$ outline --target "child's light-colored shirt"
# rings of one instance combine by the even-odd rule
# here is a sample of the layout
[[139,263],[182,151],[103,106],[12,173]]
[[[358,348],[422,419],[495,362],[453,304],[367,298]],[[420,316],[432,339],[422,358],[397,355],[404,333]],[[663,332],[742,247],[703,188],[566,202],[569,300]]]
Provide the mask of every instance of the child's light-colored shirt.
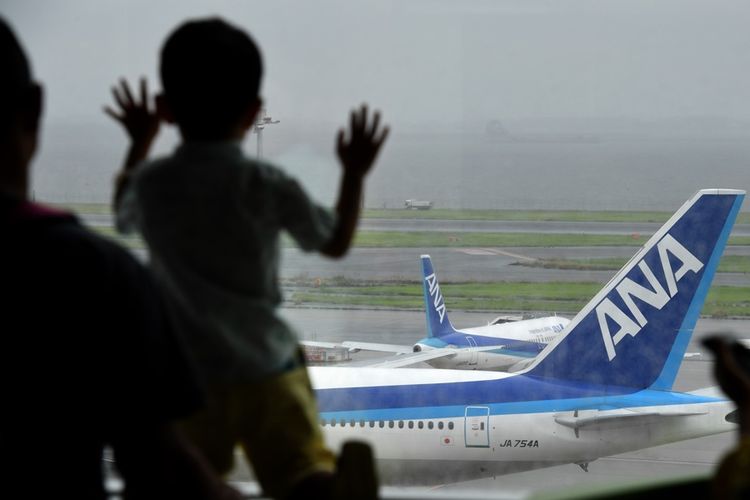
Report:
[[336,217],[331,211],[314,203],[297,182],[276,167],[244,157],[238,142],[182,144],[171,156],[146,163],[140,167],[123,194],[117,212],[117,228],[124,233],[137,229],[148,243],[152,268],[165,289],[172,317],[209,382],[247,382],[280,372],[294,359],[297,343],[295,333],[276,314],[275,310],[281,300],[278,278],[280,232],[286,229],[303,250],[318,250],[331,239]]

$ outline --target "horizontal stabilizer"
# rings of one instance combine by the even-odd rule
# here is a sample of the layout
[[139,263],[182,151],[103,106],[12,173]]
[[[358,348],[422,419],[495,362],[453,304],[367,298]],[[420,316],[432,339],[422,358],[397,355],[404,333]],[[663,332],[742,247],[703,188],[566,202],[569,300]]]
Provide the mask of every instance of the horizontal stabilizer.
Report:
[[354,352],[361,350],[393,353],[400,354],[407,354],[413,352],[413,347],[409,345],[402,345],[375,343],[361,342],[345,341],[340,343],[308,340],[300,340],[299,344],[306,347],[329,349],[337,349],[344,348]]
[[688,392],[689,394],[697,396],[724,399],[726,396],[719,386],[712,386]]
[[499,345],[470,348],[453,349],[449,348],[432,349],[424,351],[408,353],[385,358],[373,359],[360,362],[351,363],[346,366],[389,368],[399,368],[413,365],[418,363],[440,358],[451,358],[462,352],[474,352],[497,351],[505,346]]
[[347,366],[354,367],[394,368],[397,368],[414,365],[418,363],[427,361],[443,357],[452,357],[456,355],[456,351],[452,349],[437,349],[421,352],[414,352],[407,354],[398,355],[361,361],[347,364]]
[[593,416],[587,412],[581,412],[581,416],[563,416],[555,417],[555,422],[561,425],[578,430],[604,430],[617,429],[627,427],[642,426],[652,424],[660,420],[678,417],[687,417],[699,415],[706,415],[708,411],[683,411],[637,412],[617,413],[597,412]]
[[409,345],[401,345],[377,343],[346,341],[341,343],[341,345],[350,349],[397,353],[402,354],[413,353],[413,347]]

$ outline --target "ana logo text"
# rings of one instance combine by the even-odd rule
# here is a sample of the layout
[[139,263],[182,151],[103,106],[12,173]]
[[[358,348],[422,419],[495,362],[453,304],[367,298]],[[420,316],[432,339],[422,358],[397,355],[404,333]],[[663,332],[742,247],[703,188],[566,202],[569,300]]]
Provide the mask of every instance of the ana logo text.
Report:
[[[657,245],[663,277],[667,285],[666,291],[644,260],[639,261],[638,266],[650,285],[651,290],[626,277],[616,286],[616,290],[627,307],[630,316],[613,303],[609,298],[605,298],[596,308],[596,312],[602,337],[609,360],[612,361],[617,355],[615,347],[626,335],[635,337],[648,321],[634,301],[633,296],[660,311],[678,292],[677,283],[689,272],[697,273],[704,266],[700,261],[668,233]],[[681,262],[680,268],[674,273],[669,257],[670,254]],[[620,327],[613,335],[610,331],[608,318]]]
[[445,310],[446,310],[443,298],[438,284],[437,279],[434,273],[424,278],[427,283],[429,288],[429,293],[433,300],[433,305],[435,309],[439,316],[439,320],[442,325],[445,314]]

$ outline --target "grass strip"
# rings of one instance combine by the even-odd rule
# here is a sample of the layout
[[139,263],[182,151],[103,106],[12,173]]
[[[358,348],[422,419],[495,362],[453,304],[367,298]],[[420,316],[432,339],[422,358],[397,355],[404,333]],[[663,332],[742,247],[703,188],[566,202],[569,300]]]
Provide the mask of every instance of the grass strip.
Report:
[[[441,287],[449,308],[464,310],[511,311],[543,311],[549,313],[555,312],[571,314],[577,312],[602,287],[599,283],[571,282],[530,283],[506,282],[502,283],[443,283]],[[322,282],[320,286],[305,286],[297,280],[290,298],[294,303],[419,309],[423,308],[421,284],[386,284],[378,282],[355,282],[338,278]],[[750,317],[750,287],[717,286],[712,288],[707,298],[702,314],[715,317]],[[746,272],[750,262],[750,258],[743,256],[725,256],[718,270],[730,272]],[[143,241],[136,236],[128,237],[117,235],[113,228],[95,227],[97,231],[107,237],[111,237],[131,248],[143,248]],[[604,260],[618,268],[624,263],[624,259],[593,259]]]
[[[603,211],[547,210],[489,210],[467,209],[438,209],[425,210],[391,209],[367,209],[363,211],[363,218],[400,219],[471,220],[529,221],[594,222],[650,222],[663,223],[670,218],[673,212],[649,211]],[[750,223],[750,213],[744,212],[739,214],[736,223]]]
[[[533,261],[518,261],[516,265],[531,267],[550,269],[575,270],[587,271],[606,270],[619,270],[628,260],[624,258],[602,258],[600,259],[541,259]],[[750,256],[745,256],[726,255],[722,257],[717,272],[750,273]]]
[[[468,299],[472,300],[478,297],[492,299],[503,299],[514,298],[556,300],[579,300],[586,297],[591,297],[601,288],[601,284],[590,282],[557,282],[547,283],[525,282],[503,282],[501,283],[441,283],[441,290],[444,296],[454,299]],[[333,286],[322,285],[314,288],[315,292],[330,295],[351,295],[393,297],[417,297],[422,298],[422,284],[383,284],[376,282],[369,282],[365,284],[356,284]]]
[[[355,246],[373,248],[415,248],[458,247],[554,247],[641,246],[649,239],[643,235],[611,235],[589,234],[551,233],[501,233],[476,232],[458,233],[436,232],[359,231],[355,238]],[[728,245],[750,245],[750,236],[730,237]]]
[[[516,311],[573,314],[581,309],[602,286],[597,283],[570,283],[564,282],[542,283],[487,283],[441,284],[447,308],[451,310],[478,311]],[[376,283],[361,283],[355,286],[343,286],[297,287],[292,290],[289,298],[291,302],[300,305],[314,305],[376,307],[399,309],[424,309],[421,285],[384,285]],[[750,317],[750,287],[715,286],[710,291],[702,312],[703,316],[722,317]]]
[[90,226],[89,228],[100,235],[113,240],[121,244],[126,247],[133,249],[145,249],[145,244],[141,237],[135,233],[128,235],[124,235],[118,232],[114,227],[106,226]]
[[[671,212],[651,211],[608,211],[542,210],[491,210],[469,209],[438,209],[427,210],[385,209],[365,209],[362,214],[363,218],[398,219],[468,220],[540,221],[587,222],[665,222],[672,214]],[[52,203],[54,205],[83,214],[111,214],[111,206],[107,203]],[[750,223],[750,213],[744,212],[739,214],[737,223]]]
[[[560,247],[631,246],[642,246],[648,239],[643,236],[589,234],[591,235],[545,233],[540,234],[526,233],[457,233],[453,234],[438,232],[383,232],[361,231],[356,234],[354,245],[361,248],[395,248],[480,247]],[[103,235],[110,237],[131,248],[143,248],[142,240],[135,236],[121,236],[114,228],[105,226],[95,226],[91,228]],[[730,237],[728,245],[750,245],[750,237]],[[283,237],[281,246],[288,247],[295,246],[290,238]]]
[[80,214],[99,215],[111,215],[112,213],[110,204],[106,203],[49,203],[53,206]]
[[419,210],[397,209],[367,209],[363,211],[363,218],[397,219],[463,220],[539,221],[596,222],[665,222],[671,214],[667,212],[643,211],[575,211],[567,210],[563,211],[545,210],[487,210],[465,209],[441,209]]
[[[296,305],[316,305],[383,308],[392,309],[423,310],[424,306],[421,297],[379,297],[348,295],[338,295],[324,296],[302,292],[295,292],[289,300]],[[511,300],[505,300],[476,298],[477,299],[457,299],[451,300],[450,310],[477,311],[546,311],[553,313],[569,314],[578,310],[585,305],[585,301],[559,301],[529,300],[522,302]]]

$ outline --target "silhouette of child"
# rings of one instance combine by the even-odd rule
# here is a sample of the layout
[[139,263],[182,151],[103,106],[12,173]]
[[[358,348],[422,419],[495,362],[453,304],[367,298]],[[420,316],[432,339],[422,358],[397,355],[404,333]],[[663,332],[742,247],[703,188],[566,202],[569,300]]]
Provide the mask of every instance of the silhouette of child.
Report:
[[[343,172],[335,213],[313,202],[296,181],[272,165],[245,157],[239,144],[254,124],[262,102],[258,94],[263,65],[258,48],[245,32],[217,18],[188,21],[173,32],[162,47],[160,69],[163,91],[151,104],[145,80],[141,80],[137,98],[124,80],[112,92],[118,108],[105,111],[124,126],[131,140],[124,167],[116,181],[115,198],[118,226],[123,231],[138,229],[149,246],[152,267],[165,290],[172,316],[206,379],[209,395],[208,408],[184,425],[188,434],[221,474],[231,469],[235,444],[240,443],[265,493],[275,497],[310,496],[318,486],[324,494],[349,489],[347,493],[374,497],[377,488],[373,474],[350,482],[333,474],[336,459],[323,442],[314,396],[293,330],[275,314],[281,297],[277,281],[280,232],[287,231],[303,250],[315,250],[329,257],[343,257],[350,245],[358,219],[363,182],[389,132],[380,126],[377,111],[371,120],[365,105],[352,113],[348,136],[341,130],[336,145]],[[171,156],[144,162],[162,120],[177,125],[183,142]],[[346,452],[372,470],[370,449],[351,445]],[[363,469],[344,464],[343,469]]]

